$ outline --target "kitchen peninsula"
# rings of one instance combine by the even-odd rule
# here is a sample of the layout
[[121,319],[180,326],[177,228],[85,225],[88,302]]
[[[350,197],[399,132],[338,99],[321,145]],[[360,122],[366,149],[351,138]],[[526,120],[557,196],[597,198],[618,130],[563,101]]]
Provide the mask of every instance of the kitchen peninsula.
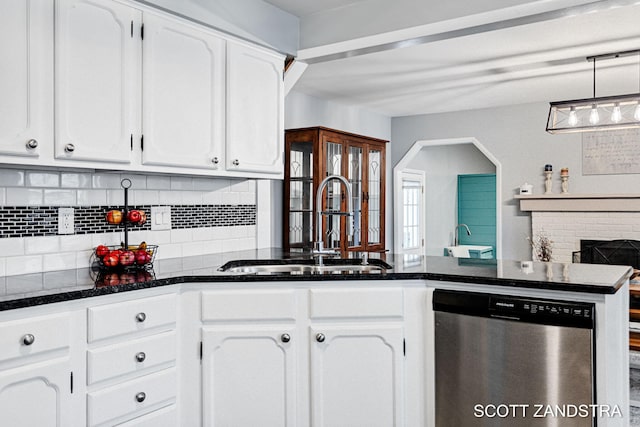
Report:
[[[130,278],[120,285],[95,285],[95,276],[88,268],[0,278],[5,293],[0,298],[1,349],[0,360],[0,419],[3,425],[28,416],[31,425],[49,425],[56,420],[66,426],[102,425],[256,425],[299,425],[435,426],[435,322],[433,300],[434,290],[457,291],[594,305],[595,405],[620,408],[621,415],[609,413],[597,419],[598,426],[622,426],[628,424],[628,356],[627,317],[629,268],[620,266],[530,263],[501,260],[475,260],[441,257],[385,256],[392,268],[381,272],[337,274],[230,274],[217,269],[229,261],[289,263],[288,255],[274,249],[160,260],[156,262],[154,275],[141,284]],[[20,390],[42,402],[42,411],[27,411]],[[303,255],[299,262],[310,262]]]

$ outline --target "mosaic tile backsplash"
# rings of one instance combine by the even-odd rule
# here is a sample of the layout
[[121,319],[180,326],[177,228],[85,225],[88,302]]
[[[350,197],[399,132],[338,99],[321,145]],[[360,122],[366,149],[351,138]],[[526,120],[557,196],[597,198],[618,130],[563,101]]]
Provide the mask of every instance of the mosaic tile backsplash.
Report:
[[[126,177],[132,184],[128,194],[129,208],[147,211],[148,222],[141,226],[135,225],[130,228],[129,242],[145,241],[158,246],[158,259],[215,253],[226,251],[255,249],[257,245],[257,226],[256,181],[249,179],[234,179],[126,173],[60,170],[38,170],[5,168],[0,165],[0,277],[85,267],[89,265],[93,248],[99,244],[118,245],[123,239],[123,227],[107,223],[104,216],[108,210],[122,208],[124,197],[121,181]],[[171,206],[171,230],[151,231],[151,206]],[[59,207],[74,207],[74,235],[57,235]]]
[[[256,205],[176,205],[171,207],[172,217],[172,229],[256,225]],[[7,207],[0,207],[0,238],[48,236],[58,235],[58,207],[51,206],[33,207],[24,206],[20,207]],[[122,231],[122,226],[113,225],[106,222],[105,216],[108,211],[118,207],[108,206],[96,206],[94,207],[74,207],[74,234],[90,234],[114,232]],[[144,225],[130,225],[130,231],[136,231],[151,230],[151,223],[149,219]],[[151,219],[151,205],[133,205],[129,209],[143,210],[147,213],[147,217]]]

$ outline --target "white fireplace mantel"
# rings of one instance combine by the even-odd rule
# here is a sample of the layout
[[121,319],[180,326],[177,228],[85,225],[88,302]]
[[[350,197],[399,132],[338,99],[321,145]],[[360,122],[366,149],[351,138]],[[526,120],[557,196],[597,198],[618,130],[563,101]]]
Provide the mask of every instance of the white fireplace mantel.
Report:
[[521,211],[576,212],[640,212],[640,194],[552,194],[548,195],[544,194],[542,195],[516,195],[515,198],[520,201],[520,207]]

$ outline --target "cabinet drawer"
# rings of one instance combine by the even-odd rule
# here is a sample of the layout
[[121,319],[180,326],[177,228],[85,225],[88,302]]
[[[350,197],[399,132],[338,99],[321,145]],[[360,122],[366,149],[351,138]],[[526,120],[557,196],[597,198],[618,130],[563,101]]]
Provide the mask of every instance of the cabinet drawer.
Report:
[[0,323],[0,361],[4,361],[12,359],[36,354],[52,350],[68,348],[70,343],[70,318],[68,314],[58,314]]
[[176,332],[168,332],[149,337],[130,341],[120,344],[106,346],[95,350],[89,350],[87,358],[88,380],[89,384],[154,367],[165,363],[174,361],[176,357]]
[[165,325],[170,325],[176,323],[176,311],[177,303],[176,296],[172,294],[117,303],[94,307],[88,309],[88,338],[89,342],[111,337],[132,333]]
[[180,425],[177,420],[177,413],[175,405],[172,405],[134,419],[117,425],[119,427],[175,427]]
[[117,419],[132,414],[166,403],[167,405],[172,404],[175,400],[177,384],[175,367],[165,370],[93,392],[87,395],[87,410],[90,426],[99,425],[111,420]]
[[284,320],[295,321],[296,315],[296,296],[294,290],[267,290],[263,291],[247,290],[239,291],[226,291],[202,292],[202,321],[213,320]]
[[399,288],[384,288],[382,289],[314,289],[309,291],[310,299],[310,315],[311,319],[334,318],[390,317],[403,317],[403,291]]

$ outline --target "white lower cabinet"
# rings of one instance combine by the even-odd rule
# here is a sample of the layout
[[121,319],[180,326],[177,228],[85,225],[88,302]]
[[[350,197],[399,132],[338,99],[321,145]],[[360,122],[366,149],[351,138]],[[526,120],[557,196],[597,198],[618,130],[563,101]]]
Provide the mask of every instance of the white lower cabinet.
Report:
[[403,316],[403,292],[401,288],[325,288],[320,290],[304,289],[281,291],[208,291],[203,294],[202,364],[203,398],[203,426],[266,427],[274,426],[383,427],[404,425],[403,413],[404,341]]
[[146,425],[153,425],[153,412],[168,407],[175,407],[178,387],[178,370],[176,366],[176,352],[177,342],[176,333],[178,297],[175,293],[144,298],[125,299],[88,308],[87,353],[87,425],[104,427],[123,424],[128,425]]
[[72,316],[67,312],[25,317],[19,310],[14,317],[3,312],[0,324],[0,426],[26,426],[63,427],[77,425],[77,412],[73,407],[76,400],[73,395],[74,387],[73,372],[78,370],[72,365],[70,350],[72,339]]
[[296,334],[292,326],[270,326],[248,325],[243,327],[231,328],[222,328],[208,327],[203,329],[203,418],[205,426],[296,426],[295,412],[296,398],[296,348],[298,344],[290,338]]
[[368,324],[312,327],[310,339],[311,373],[311,410],[313,427],[341,427],[386,427],[403,425],[402,375],[404,358],[403,353],[403,325],[388,325]]
[[16,368],[0,371],[0,425],[18,427],[22,426],[27,427],[35,426],[40,427],[65,427],[74,425],[71,394],[71,384],[70,375],[72,371],[70,360],[68,356],[43,362],[30,364]]

